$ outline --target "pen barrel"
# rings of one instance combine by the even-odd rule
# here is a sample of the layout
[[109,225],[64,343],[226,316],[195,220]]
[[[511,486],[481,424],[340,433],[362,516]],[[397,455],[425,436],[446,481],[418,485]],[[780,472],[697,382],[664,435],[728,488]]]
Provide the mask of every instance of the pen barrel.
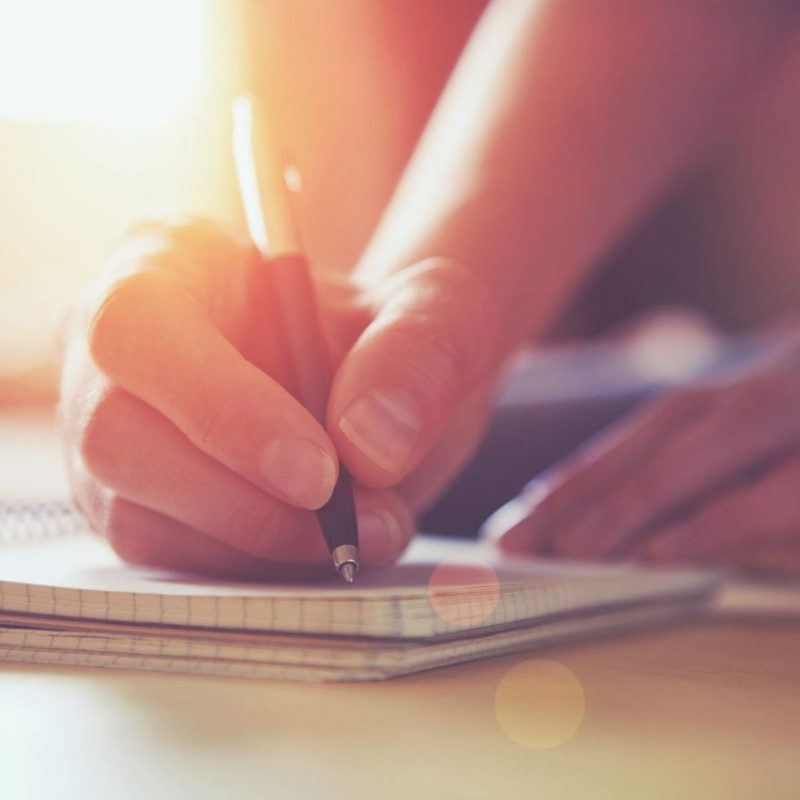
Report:
[[288,353],[292,376],[291,392],[324,426],[332,375],[329,352],[324,338],[316,293],[308,261],[302,254],[279,254],[269,259],[272,289],[275,293],[281,320],[280,328],[284,337],[283,344]]
[[[268,263],[272,289],[274,292],[290,368],[292,383],[289,391],[324,425],[332,375],[331,361],[324,337],[315,288],[307,259],[300,254],[280,254],[270,258]],[[358,546],[358,527],[351,478],[344,466],[340,465],[338,479],[330,500],[316,512],[322,533],[331,554],[343,545]]]
[[340,465],[339,476],[331,497],[327,503],[316,511],[323,537],[331,554],[342,545],[352,545],[358,548],[358,527],[351,476],[344,466]]

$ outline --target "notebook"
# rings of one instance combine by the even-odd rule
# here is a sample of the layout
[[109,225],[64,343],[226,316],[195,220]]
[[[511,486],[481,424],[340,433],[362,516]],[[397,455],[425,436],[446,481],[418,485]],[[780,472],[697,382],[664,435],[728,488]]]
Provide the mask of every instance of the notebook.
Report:
[[121,564],[105,543],[88,531],[81,517],[66,503],[0,503],[0,660],[111,667],[235,676],[314,680],[362,680],[386,678],[464,661],[539,647],[579,637],[603,634],[671,621],[701,612],[720,581],[719,573],[695,569],[647,569],[629,564],[589,564],[502,557],[486,545],[419,537],[399,563],[383,570],[359,575],[358,583],[348,587],[335,576],[328,582],[301,584],[269,584],[211,581],[199,577],[138,569]]

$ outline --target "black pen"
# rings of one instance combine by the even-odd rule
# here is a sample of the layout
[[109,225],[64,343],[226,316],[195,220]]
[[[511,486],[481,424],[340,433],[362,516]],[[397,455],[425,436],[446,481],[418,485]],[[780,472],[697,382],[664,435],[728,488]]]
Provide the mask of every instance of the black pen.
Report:
[[[259,108],[249,98],[239,97],[233,103],[233,145],[237,176],[249,234],[258,252],[259,268],[268,271],[280,313],[285,345],[289,352],[294,392],[298,400],[324,425],[332,372],[324,342],[314,286],[308,262],[302,251],[291,211],[285,177],[285,167]],[[323,535],[337,571],[347,582],[352,583],[359,566],[358,532],[351,478],[344,466],[340,464],[338,479],[329,502],[316,512]]]

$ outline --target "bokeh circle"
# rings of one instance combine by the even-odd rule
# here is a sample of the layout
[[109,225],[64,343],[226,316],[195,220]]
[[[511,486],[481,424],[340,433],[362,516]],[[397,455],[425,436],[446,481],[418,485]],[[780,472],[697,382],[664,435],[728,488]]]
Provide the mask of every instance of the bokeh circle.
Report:
[[429,579],[428,592],[431,605],[439,617],[455,628],[468,628],[485,622],[493,613],[497,605],[500,589],[497,572],[491,565],[479,558],[470,556],[460,556],[442,560],[433,570]]
[[585,696],[581,682],[572,670],[555,660],[538,658],[523,661],[512,667],[499,682],[495,694],[495,712],[499,726],[509,738],[523,747],[540,750],[552,748],[562,744],[572,737],[580,727],[585,714]]

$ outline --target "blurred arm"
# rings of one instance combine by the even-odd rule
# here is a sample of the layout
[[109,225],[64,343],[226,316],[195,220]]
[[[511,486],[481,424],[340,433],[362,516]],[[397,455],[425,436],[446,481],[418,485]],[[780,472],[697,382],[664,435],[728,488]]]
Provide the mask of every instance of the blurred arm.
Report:
[[477,28],[356,273],[370,284],[430,254],[458,260],[484,280],[498,296],[514,337],[538,332],[547,325],[582,277],[641,212],[732,120],[752,91],[773,70],[796,27],[790,4],[735,2],[722,3],[621,0],[599,3],[594,0],[496,0]]

